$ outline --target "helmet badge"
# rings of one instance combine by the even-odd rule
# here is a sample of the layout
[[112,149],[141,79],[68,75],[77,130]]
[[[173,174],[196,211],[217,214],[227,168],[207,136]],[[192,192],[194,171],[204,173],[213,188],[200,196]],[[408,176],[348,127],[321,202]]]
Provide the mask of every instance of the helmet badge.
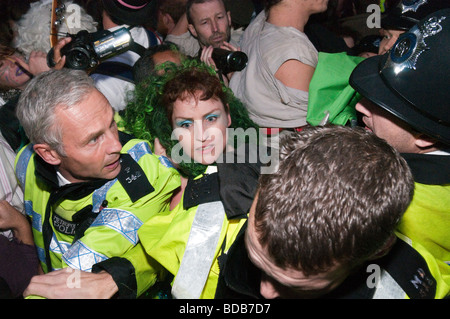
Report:
[[403,0],[401,4],[402,8],[402,14],[407,13],[405,12],[411,11],[416,12],[419,7],[427,3],[427,0]]
[[433,36],[442,31],[441,22],[447,17],[443,16],[441,18],[435,17],[430,18],[420,26],[415,26],[408,32],[401,35],[388,54],[389,55],[381,71],[388,69],[393,68],[396,75],[406,68],[414,70],[416,69],[416,64],[419,57],[423,52],[429,49],[424,41],[428,37]]

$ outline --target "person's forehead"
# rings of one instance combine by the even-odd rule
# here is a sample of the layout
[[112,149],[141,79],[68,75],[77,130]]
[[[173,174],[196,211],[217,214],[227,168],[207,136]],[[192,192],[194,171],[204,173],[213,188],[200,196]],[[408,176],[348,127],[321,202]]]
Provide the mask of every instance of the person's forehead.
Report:
[[211,0],[201,3],[196,3],[192,4],[190,12],[192,17],[195,18],[201,18],[201,15],[203,14],[210,13],[213,9],[215,13],[224,12],[226,11],[225,6],[223,2],[219,0]]

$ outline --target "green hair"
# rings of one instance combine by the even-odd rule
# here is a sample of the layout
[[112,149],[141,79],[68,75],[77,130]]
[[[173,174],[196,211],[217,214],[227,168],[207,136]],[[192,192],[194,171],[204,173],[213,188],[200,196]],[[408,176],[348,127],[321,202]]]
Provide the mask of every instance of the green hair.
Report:
[[[127,132],[133,135],[137,138],[148,140],[153,146],[156,137],[158,138],[161,144],[166,150],[166,154],[171,154],[172,149],[179,141],[172,139],[172,133],[173,129],[169,120],[166,109],[161,103],[161,99],[164,89],[165,83],[183,73],[193,68],[196,68],[210,75],[216,76],[215,70],[205,64],[195,60],[184,60],[180,66],[173,63],[168,62],[157,67],[164,70],[163,74],[159,74],[154,73],[137,85],[136,85],[133,98],[128,104],[122,116],[122,122],[119,124],[124,127]],[[232,121],[231,128],[241,128],[246,131],[249,128],[255,128],[258,133],[258,127],[249,117],[247,110],[241,101],[235,97],[231,90],[222,84],[222,88],[225,92],[230,114]],[[206,170],[206,165],[195,162],[192,160],[188,162],[184,161],[178,164],[178,169],[183,176],[190,177],[195,177],[202,173]],[[242,143],[235,135],[234,145]]]

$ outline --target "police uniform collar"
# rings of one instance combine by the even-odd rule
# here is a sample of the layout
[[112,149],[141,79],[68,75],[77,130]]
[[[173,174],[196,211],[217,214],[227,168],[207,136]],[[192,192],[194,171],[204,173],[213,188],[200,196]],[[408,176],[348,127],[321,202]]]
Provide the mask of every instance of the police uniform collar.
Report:
[[84,182],[66,184],[60,187],[56,171],[56,168],[52,165],[44,161],[41,157],[36,154],[34,157],[35,167],[35,174],[36,178],[40,180],[47,185],[54,191],[56,190],[65,194],[64,197],[68,199],[75,200],[82,198],[97,189],[104,185],[108,180],[104,179],[100,179]]
[[402,157],[406,160],[412,172],[415,181],[419,183],[433,185],[439,185],[450,184],[450,155],[431,155],[425,154],[405,153],[401,153]]

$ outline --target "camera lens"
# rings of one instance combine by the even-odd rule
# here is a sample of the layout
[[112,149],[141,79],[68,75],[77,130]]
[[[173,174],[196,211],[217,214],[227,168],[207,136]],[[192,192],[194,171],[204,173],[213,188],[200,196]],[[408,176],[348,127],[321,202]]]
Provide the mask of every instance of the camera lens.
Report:
[[84,48],[78,47],[68,52],[66,59],[66,63],[67,63],[69,68],[76,69],[87,69],[90,65],[90,57],[89,52],[87,52]]
[[221,70],[224,74],[235,71],[240,71],[246,67],[248,61],[248,57],[244,52],[238,51],[230,51],[218,48],[214,48],[212,54],[212,58],[213,58],[217,68]]
[[248,57],[245,53],[238,51],[236,51],[231,53],[228,57],[228,61],[230,69],[237,71],[240,71],[246,67],[248,61]]

